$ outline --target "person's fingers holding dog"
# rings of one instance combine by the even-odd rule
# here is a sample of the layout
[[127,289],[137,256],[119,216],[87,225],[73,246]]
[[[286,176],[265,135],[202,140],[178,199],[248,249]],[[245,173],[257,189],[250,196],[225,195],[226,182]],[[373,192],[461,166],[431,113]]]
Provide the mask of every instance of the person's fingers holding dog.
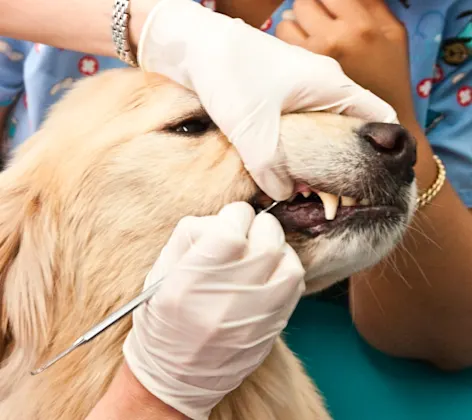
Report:
[[284,19],[276,28],[276,36],[289,43],[300,46],[318,54],[328,55],[339,62],[348,76],[392,105],[402,117],[413,115],[413,109],[409,79],[408,45],[406,32],[401,22],[395,18],[383,0],[351,0],[347,2],[342,0],[295,0],[291,13],[284,14]]

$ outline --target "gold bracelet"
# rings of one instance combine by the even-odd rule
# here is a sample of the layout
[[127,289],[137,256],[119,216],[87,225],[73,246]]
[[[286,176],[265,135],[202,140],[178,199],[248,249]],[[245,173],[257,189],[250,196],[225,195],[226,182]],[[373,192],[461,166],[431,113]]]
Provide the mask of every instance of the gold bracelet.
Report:
[[437,195],[443,186],[445,182],[446,178],[446,170],[444,165],[440,158],[435,154],[433,157],[436,163],[438,172],[437,171],[437,176],[435,181],[432,186],[418,197],[416,202],[417,208],[421,208],[430,203]]

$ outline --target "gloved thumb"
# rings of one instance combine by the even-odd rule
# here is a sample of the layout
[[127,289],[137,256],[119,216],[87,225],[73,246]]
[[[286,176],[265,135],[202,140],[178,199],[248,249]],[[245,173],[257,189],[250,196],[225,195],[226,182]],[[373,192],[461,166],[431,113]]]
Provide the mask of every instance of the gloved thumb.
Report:
[[180,220],[172,233],[167,243],[162,249],[160,254],[154,265],[148,274],[145,281],[144,288],[146,288],[160,279],[168,275],[170,272],[198,239],[209,230],[213,222],[214,223],[215,216],[198,217],[188,216]]
[[270,251],[279,252],[283,247],[285,243],[285,234],[280,223],[272,214],[266,213],[262,213],[257,215],[252,225],[248,235],[249,242],[248,249],[248,253],[257,254],[266,253]]
[[276,160],[279,143],[281,114],[280,109],[281,108],[272,103],[270,107],[267,103],[263,102],[243,120],[228,137],[238,152],[243,162],[246,169],[250,174],[256,183],[268,196],[277,201],[282,201],[287,199],[291,196],[294,187],[294,183],[283,167],[277,164]]
[[246,202],[234,202],[224,206],[218,214],[218,218],[229,228],[234,229],[235,234],[241,235],[247,237],[250,227],[255,217],[255,209]]

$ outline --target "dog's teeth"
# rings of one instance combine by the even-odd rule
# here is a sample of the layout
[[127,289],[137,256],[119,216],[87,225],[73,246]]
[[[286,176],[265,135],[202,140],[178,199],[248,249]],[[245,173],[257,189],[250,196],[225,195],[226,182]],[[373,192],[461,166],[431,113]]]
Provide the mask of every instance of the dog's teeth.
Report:
[[334,220],[336,216],[338,206],[339,202],[339,197],[335,195],[328,193],[317,191],[318,196],[319,196],[323,203],[325,214],[326,221],[327,220]]
[[303,197],[307,198],[313,193],[310,191],[303,191],[300,193],[304,196]]
[[341,205],[345,207],[355,206],[357,201],[355,198],[344,196],[342,196],[341,199]]
[[371,200],[369,200],[365,198],[363,199],[358,203],[363,206],[367,206],[371,204],[370,201]]

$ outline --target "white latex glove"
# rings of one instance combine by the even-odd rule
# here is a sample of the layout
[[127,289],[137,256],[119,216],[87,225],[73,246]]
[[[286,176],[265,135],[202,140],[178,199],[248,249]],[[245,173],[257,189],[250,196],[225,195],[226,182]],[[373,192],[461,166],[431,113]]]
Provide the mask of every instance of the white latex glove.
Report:
[[293,190],[293,182],[283,168],[274,169],[273,165],[279,138],[280,113],[307,110],[319,111],[324,110],[347,114],[374,121],[397,122],[396,114],[392,107],[348,78],[334,59],[313,53],[299,47],[290,45],[243,22],[212,11],[191,0],[159,0],[147,19],[141,34],[138,50],[138,60],[143,70],[160,73],[196,92],[209,115],[234,145],[248,170],[260,188],[275,200],[288,199]]
[[142,385],[163,402],[195,420],[207,419],[213,407],[228,393],[240,385],[243,380],[260,365],[271,350],[275,340],[284,328],[305,289],[304,270],[296,253],[285,241],[285,235],[278,221],[270,214],[255,215],[253,209],[246,203],[237,202],[224,207],[217,216],[184,218],[179,223],[146,280],[145,288],[165,275],[161,287],[149,301],[134,311],[132,329],[124,345],[124,354],[130,368]]

